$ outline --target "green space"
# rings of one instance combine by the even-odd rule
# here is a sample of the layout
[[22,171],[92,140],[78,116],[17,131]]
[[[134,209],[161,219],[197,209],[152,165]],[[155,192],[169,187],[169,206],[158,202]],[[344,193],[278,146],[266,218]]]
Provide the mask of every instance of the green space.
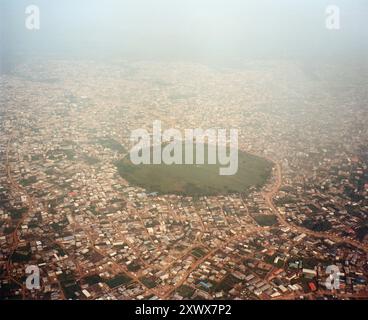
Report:
[[117,141],[111,138],[99,138],[97,141],[97,143],[101,145],[103,147],[119,153],[125,153],[126,151],[126,149]]
[[75,300],[78,299],[81,294],[81,288],[78,282],[77,282],[74,274],[69,272],[65,272],[58,276],[58,279],[60,283],[62,289],[64,293],[66,299],[71,299]]
[[186,285],[182,285],[177,289],[177,293],[183,297],[183,298],[188,299],[192,297],[194,295],[195,291],[194,289]]
[[87,164],[91,165],[94,165],[100,162],[100,160],[98,158],[85,154],[83,155],[83,159]]
[[65,158],[65,157],[69,160],[74,160],[76,153],[72,148],[67,148],[61,149],[63,148],[59,148],[57,149],[48,151],[47,154],[47,158],[50,160],[59,161]]
[[215,290],[216,291],[224,291],[226,292],[232,289],[237,283],[241,282],[241,280],[237,278],[230,274],[228,274],[216,285]]
[[274,215],[254,214],[253,217],[260,226],[272,226],[276,224],[277,224],[277,217]]
[[125,274],[119,274],[113,278],[105,281],[107,285],[111,288],[119,287],[119,286],[130,283],[132,279],[130,277]]
[[156,287],[157,285],[157,284],[154,278],[150,277],[151,278],[147,277],[143,277],[139,279],[147,288],[151,289]]
[[359,241],[363,242],[364,240],[368,235],[368,225],[360,227],[356,230],[356,234]]
[[32,177],[22,179],[20,182],[20,184],[24,187],[30,186],[31,185],[37,182],[37,180],[36,176],[30,176]]
[[191,253],[196,259],[200,259],[206,255],[206,251],[202,248],[197,248],[193,249]]
[[4,227],[3,232],[2,231],[3,235],[8,235],[12,233],[13,231],[14,233],[15,227]]
[[[272,168],[272,163],[265,159],[243,152],[239,151],[238,172],[232,176],[221,176],[219,172],[220,168],[229,167],[218,164],[213,165],[207,163],[203,165],[179,164],[167,165],[163,163],[158,165],[150,165],[144,164],[136,165],[131,162],[129,155],[125,158],[116,163],[120,175],[132,185],[141,187],[145,189],[149,192],[156,192],[159,194],[175,194],[195,197],[196,196],[202,196],[223,195],[237,193],[246,193],[251,187],[260,188],[268,181]],[[205,153],[205,159],[207,159],[208,147],[206,144]],[[195,164],[196,155],[194,151],[194,162]],[[183,147],[183,159],[185,153]]]
[[331,223],[329,221],[325,220],[317,220],[317,221],[307,218],[309,219],[304,220],[302,224],[302,226],[310,230],[318,232],[324,232],[329,231],[332,227]]
[[14,263],[24,263],[30,261],[32,256],[32,252],[31,247],[29,243],[27,243],[27,245],[23,247],[19,247],[15,250],[11,256],[10,260]]
[[28,210],[27,206],[26,208],[21,208],[17,209],[17,208],[12,209],[9,213],[11,217],[13,220],[17,220],[21,219],[24,214],[28,211]]

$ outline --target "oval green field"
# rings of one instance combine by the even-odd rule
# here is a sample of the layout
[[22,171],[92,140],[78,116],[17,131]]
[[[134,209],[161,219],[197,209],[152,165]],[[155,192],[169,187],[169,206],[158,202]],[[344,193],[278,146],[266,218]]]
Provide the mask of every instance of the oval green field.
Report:
[[270,176],[273,164],[269,161],[260,157],[239,151],[239,157],[238,170],[236,174],[231,176],[221,176],[218,171],[222,166],[218,164],[214,165],[207,164],[201,165],[176,164],[172,165],[161,164],[157,165],[145,165],[147,164],[134,165],[130,160],[128,156],[117,163],[118,173],[133,186],[138,186],[143,188],[148,192],[156,192],[159,194],[173,194],[189,196],[201,196],[224,195],[238,193],[244,193],[252,187],[260,188],[266,183]]

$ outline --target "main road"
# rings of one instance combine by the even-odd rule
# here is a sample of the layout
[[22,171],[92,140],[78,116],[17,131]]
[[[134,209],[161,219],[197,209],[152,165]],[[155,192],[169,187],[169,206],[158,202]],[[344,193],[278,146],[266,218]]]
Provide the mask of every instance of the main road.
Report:
[[280,163],[275,163],[276,175],[275,173],[276,180],[275,184],[269,192],[264,193],[264,197],[267,204],[274,214],[277,216],[280,223],[282,225],[297,233],[301,233],[318,238],[328,239],[336,243],[345,243],[353,246],[366,252],[368,252],[368,246],[358,242],[352,239],[344,238],[337,235],[326,232],[317,232],[298,226],[287,221],[274,204],[273,200],[274,196],[278,193],[282,185],[282,172]]

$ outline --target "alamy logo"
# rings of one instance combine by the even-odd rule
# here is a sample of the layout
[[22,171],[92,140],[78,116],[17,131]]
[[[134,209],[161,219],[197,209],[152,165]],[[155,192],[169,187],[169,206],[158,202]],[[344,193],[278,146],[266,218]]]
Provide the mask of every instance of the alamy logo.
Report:
[[26,268],[26,274],[28,275],[26,279],[26,288],[29,290],[39,290],[40,288],[40,270],[38,266],[31,265]]
[[328,275],[327,279],[326,280],[325,285],[328,290],[336,290],[340,289],[340,271],[338,266],[334,265],[331,265],[327,267],[326,272]]
[[26,7],[25,12],[26,15],[25,26],[28,30],[40,30],[40,10],[38,6],[34,5],[30,5]]
[[331,5],[326,8],[326,28],[329,30],[340,30],[340,9],[339,7],[334,5]]
[[[198,165],[211,164],[220,164],[219,174],[223,176],[235,175],[238,170],[238,130],[234,129],[230,129],[230,133],[228,138],[226,129],[186,129],[183,137],[181,131],[176,129],[169,129],[162,132],[161,125],[161,121],[154,121],[152,135],[146,129],[138,129],[133,131],[131,135],[132,142],[137,144],[130,150],[130,160],[134,165],[147,164],[164,164],[168,165],[179,164],[194,164]],[[205,153],[205,146],[209,149]],[[183,155],[183,148],[186,153]]]

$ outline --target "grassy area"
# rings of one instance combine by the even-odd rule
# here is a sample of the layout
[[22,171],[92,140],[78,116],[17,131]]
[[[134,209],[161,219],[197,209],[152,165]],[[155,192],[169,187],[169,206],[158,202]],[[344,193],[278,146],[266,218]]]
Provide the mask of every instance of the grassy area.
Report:
[[94,157],[84,154],[83,156],[83,160],[88,164],[90,165],[94,165],[100,162],[100,160],[98,158]]
[[119,153],[125,153],[126,151],[126,149],[117,141],[111,138],[101,138],[96,142],[99,144],[103,147]]
[[194,249],[193,249],[191,253],[196,259],[200,259],[206,255],[206,250],[205,252],[203,248],[196,248]]
[[216,285],[215,290],[216,291],[225,291],[225,292],[230,290],[238,283],[242,281],[236,278],[232,275],[231,274],[227,274],[222,281],[221,281]]
[[130,283],[132,279],[128,276],[125,274],[120,274],[109,280],[106,280],[106,284],[111,288],[119,287],[119,286]]
[[264,185],[270,176],[272,165],[270,162],[262,158],[239,151],[239,163],[238,172],[232,176],[221,176],[218,171],[222,167],[220,164],[212,165],[207,164],[201,165],[168,165],[164,164],[156,165],[133,165],[128,156],[116,164],[120,175],[132,185],[138,186],[143,188],[150,192],[156,192],[160,194],[176,194],[190,196],[223,195],[223,194],[240,193],[246,192],[250,187],[260,187]]
[[277,217],[274,215],[254,215],[253,217],[260,226],[272,226],[276,224],[277,222]]
[[358,240],[362,242],[368,235],[368,225],[360,227],[356,230],[356,232]]
[[332,227],[331,223],[329,221],[325,220],[314,221],[313,219],[307,219],[303,221],[302,226],[310,230],[318,232],[324,232],[329,231]]
[[20,183],[23,187],[26,187],[31,185],[37,182],[37,178],[34,176],[30,176],[32,177],[26,178],[21,180]]
[[154,279],[145,277],[141,277],[143,278],[140,278],[140,280],[147,288],[151,289],[156,287],[157,285],[157,284]]
[[17,220],[21,219],[24,214],[28,211],[28,210],[27,206],[26,208],[22,208],[18,209],[15,208],[10,211],[9,213],[11,217],[13,220]]
[[177,289],[177,293],[183,297],[183,298],[188,299],[192,297],[195,292],[196,291],[192,288],[186,285],[182,285]]
[[24,263],[30,261],[30,260],[32,257],[32,253],[31,248],[29,244],[27,244],[27,246],[21,248],[17,248],[17,249],[12,255],[10,259],[13,263]]
[[81,294],[81,288],[79,284],[76,280],[75,275],[71,273],[64,273],[60,275],[59,274],[58,278],[62,289],[67,300],[68,299],[78,299],[78,298]]

